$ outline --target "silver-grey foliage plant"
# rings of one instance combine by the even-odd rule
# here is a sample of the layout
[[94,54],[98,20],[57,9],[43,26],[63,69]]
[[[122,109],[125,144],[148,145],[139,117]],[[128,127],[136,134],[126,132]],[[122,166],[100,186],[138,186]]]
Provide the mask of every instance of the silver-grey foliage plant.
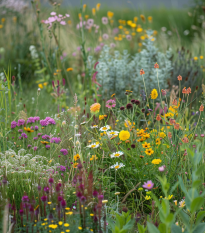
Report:
[[[140,90],[144,89],[144,84],[142,76],[140,74],[140,70],[142,69],[145,71],[144,78],[147,92],[148,96],[153,88],[158,89],[158,83],[156,75],[156,70],[153,65],[157,62],[159,66],[158,73],[160,88],[164,90],[168,86],[167,82],[170,77],[170,75],[172,68],[171,61],[172,53],[171,49],[167,50],[165,54],[161,52],[154,46],[153,30],[147,30],[147,38],[143,44],[145,47],[142,51],[131,57],[127,50],[124,50],[122,55],[119,51],[114,51],[114,55],[110,53],[110,48],[106,45],[104,46],[99,58],[99,63],[96,68],[98,72],[97,77],[97,82],[103,86],[99,90],[104,98],[108,97],[114,93],[116,93],[117,97],[119,98],[123,97],[124,92],[128,89],[133,91],[135,94],[139,94]],[[88,58],[88,62],[90,69],[94,62],[91,56]]]

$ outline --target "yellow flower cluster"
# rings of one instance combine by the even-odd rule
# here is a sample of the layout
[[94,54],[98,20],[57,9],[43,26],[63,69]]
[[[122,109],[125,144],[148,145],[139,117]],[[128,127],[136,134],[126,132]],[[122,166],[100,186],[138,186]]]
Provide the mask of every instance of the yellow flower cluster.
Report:
[[161,163],[163,161],[160,159],[153,159],[152,161],[152,165],[153,164],[157,165]]

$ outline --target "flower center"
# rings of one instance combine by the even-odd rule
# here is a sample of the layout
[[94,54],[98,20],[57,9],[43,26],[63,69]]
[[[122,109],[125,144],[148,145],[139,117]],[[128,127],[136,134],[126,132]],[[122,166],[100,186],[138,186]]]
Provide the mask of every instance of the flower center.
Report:
[[116,153],[115,156],[117,157],[121,154],[118,153]]
[[104,130],[105,130],[108,128],[106,127],[101,128]]
[[147,187],[151,187],[151,184],[147,184]]
[[115,166],[115,169],[118,169],[119,167],[119,165]]
[[91,145],[91,148],[95,148],[95,145]]

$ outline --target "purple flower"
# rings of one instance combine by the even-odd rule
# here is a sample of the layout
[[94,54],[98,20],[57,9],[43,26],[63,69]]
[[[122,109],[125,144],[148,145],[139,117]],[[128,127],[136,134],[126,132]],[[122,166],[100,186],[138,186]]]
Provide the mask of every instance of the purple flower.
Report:
[[91,49],[89,46],[87,49],[88,52],[92,50]]
[[114,28],[113,31],[113,33],[114,35],[119,33],[119,29],[118,28]]
[[42,134],[43,133],[38,133],[37,135],[39,138]]
[[56,137],[54,137],[51,139],[51,143],[56,143],[57,145],[60,141],[61,143],[61,139]]
[[23,130],[21,129],[18,130],[19,133],[23,133]]
[[29,117],[27,121],[27,125],[29,123],[35,123],[35,118],[33,117]]
[[38,130],[38,126],[35,126],[34,129],[36,132]]
[[29,137],[25,134],[27,133],[23,133],[20,135],[24,138],[28,138]]
[[116,106],[116,101],[112,99],[108,100],[106,103],[106,107],[111,108]]
[[48,181],[50,183],[54,183],[54,180],[51,176]]
[[142,187],[146,189],[151,190],[153,188],[154,184],[150,179],[149,181],[145,182],[144,181],[144,185]]
[[51,119],[48,120],[48,124],[56,125],[54,124],[56,124],[55,120],[51,118]]
[[18,138],[20,141],[22,137],[20,136]]
[[88,25],[91,26],[94,24],[94,20],[92,19],[88,19],[87,22]]
[[68,153],[69,152],[65,149],[61,149],[60,151],[63,155],[67,155]]
[[35,127],[31,126],[30,129],[33,130],[34,128]]
[[104,196],[101,194],[102,195],[98,195],[98,199],[101,200],[103,200]]
[[103,34],[103,36],[102,36],[104,40],[110,39],[109,38],[108,34]]
[[66,206],[66,201],[64,200],[62,200],[61,203],[62,208],[65,208]]
[[97,197],[98,193],[95,189],[93,192],[93,196],[96,197]]
[[42,196],[41,199],[43,202],[46,202],[47,198],[47,196]]
[[23,196],[22,198],[22,202],[28,202],[29,200],[28,196]]
[[12,121],[11,123],[11,127],[12,129],[16,127],[17,126],[17,122],[16,121]]
[[160,172],[163,172],[165,169],[165,165],[162,166],[158,168]]
[[64,171],[62,172],[66,171],[66,167],[61,165],[60,166],[60,171]]
[[36,146],[33,148],[34,150],[35,151],[39,148]]
[[98,46],[94,49],[96,53],[99,52],[100,52],[101,48],[102,47]]
[[24,211],[21,209],[20,208],[19,213],[22,217]]
[[49,123],[45,120],[40,120],[41,127],[42,126],[47,126],[48,124]]
[[19,120],[18,121],[17,127],[18,126],[24,125],[25,121],[24,119],[21,119]]
[[28,150],[29,149],[33,146],[29,144],[30,145],[27,145]]
[[45,147],[48,151],[50,149],[50,145],[46,145]]
[[40,190],[41,192],[41,186],[39,184],[37,188],[39,192]]
[[72,56],[76,56],[76,52],[74,52],[73,51]]
[[83,196],[79,199],[81,199],[81,202],[85,202],[86,201],[86,197],[84,196]]
[[34,137],[33,140],[38,140],[38,137]]
[[132,36],[131,35],[127,35],[126,38],[129,42],[130,41],[132,40]]
[[47,193],[49,193],[49,187],[47,185],[45,188],[44,186],[44,191]]
[[[60,203],[63,199],[61,196],[58,196],[58,200]],[[58,185],[58,187],[59,187],[59,186]]]
[[43,134],[42,139],[47,140],[45,139],[50,139],[50,136],[48,135],[44,135]]
[[36,122],[40,120],[40,117],[38,116],[34,116],[34,119]]
[[111,43],[110,46],[112,48],[116,47],[117,46],[113,43]]
[[102,23],[106,25],[107,23],[108,25],[108,18],[106,17],[102,17]]

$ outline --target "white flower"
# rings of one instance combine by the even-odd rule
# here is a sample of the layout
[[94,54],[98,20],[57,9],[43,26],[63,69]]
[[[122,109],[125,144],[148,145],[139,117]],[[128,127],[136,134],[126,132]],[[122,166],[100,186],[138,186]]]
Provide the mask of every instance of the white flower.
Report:
[[82,135],[79,133],[74,135],[77,137],[80,137]]
[[94,128],[98,128],[98,125],[94,125],[90,127],[93,129]]
[[89,148],[94,148],[92,149],[97,148],[99,147],[99,142],[95,142],[97,143],[93,143],[87,146]]
[[107,125],[102,127],[101,126],[100,131],[106,131],[112,128],[108,125]]
[[110,167],[111,168],[115,168],[113,169],[118,170],[120,168],[126,166],[122,163],[118,164],[118,161],[117,163]]
[[183,207],[187,204],[185,204],[185,200],[183,200],[179,202],[179,207]]
[[117,152],[116,152],[110,155],[111,158],[119,157],[124,154],[122,153],[124,152],[119,151]]
[[114,136],[118,136],[119,132],[117,131],[111,131],[107,132],[108,137],[110,138]]

